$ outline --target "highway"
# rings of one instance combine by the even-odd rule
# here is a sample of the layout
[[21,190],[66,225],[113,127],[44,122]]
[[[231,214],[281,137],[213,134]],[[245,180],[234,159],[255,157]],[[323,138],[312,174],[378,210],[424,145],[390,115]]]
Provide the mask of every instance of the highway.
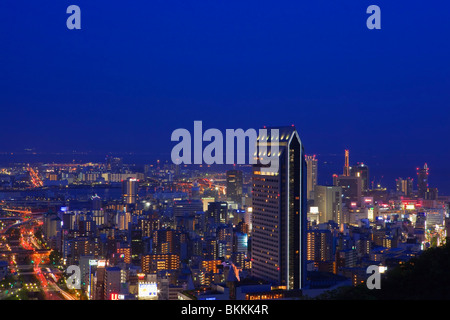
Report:
[[[49,256],[51,250],[42,245],[35,235],[37,229],[42,225],[42,221],[40,221],[35,218],[29,218],[21,222],[8,227],[8,231],[11,228],[19,230],[19,235],[16,234],[14,240],[8,239],[11,235],[3,232],[2,238],[8,240],[8,244],[2,246],[3,250],[0,251],[0,255],[8,256],[10,273],[23,277],[25,283],[29,283],[37,280],[38,287],[42,290],[45,300],[78,300],[76,296],[72,295],[60,288],[57,284],[62,275],[62,271],[54,268],[50,263]],[[20,263],[15,259],[20,257]],[[24,215],[29,212],[23,212]],[[31,264],[26,264],[28,262]]]

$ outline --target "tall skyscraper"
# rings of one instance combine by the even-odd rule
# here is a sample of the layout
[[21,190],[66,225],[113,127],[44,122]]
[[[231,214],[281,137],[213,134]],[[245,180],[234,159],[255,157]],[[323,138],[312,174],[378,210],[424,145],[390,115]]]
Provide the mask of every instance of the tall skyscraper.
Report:
[[344,165],[343,176],[350,176],[350,172],[349,159],[349,150],[345,150],[345,161]]
[[226,173],[227,198],[230,201],[232,201],[240,205],[242,204],[243,186],[243,178],[242,171],[238,170],[228,170]]
[[366,191],[369,190],[370,183],[369,176],[369,167],[363,163],[359,163],[355,166],[350,167],[350,174],[351,176],[360,177],[361,179],[361,183],[362,191]]
[[319,223],[325,223],[331,220],[341,225],[342,219],[342,187],[336,186],[324,186],[316,185],[315,192],[314,205],[318,207],[319,215]]
[[337,185],[342,188],[343,199],[343,203],[345,203],[347,207],[354,203],[359,204],[361,200],[362,194],[362,182],[361,177],[353,176],[348,176],[340,175],[337,180]]
[[404,178],[399,178],[397,179],[396,180],[396,190],[398,194],[401,194],[407,197],[409,197],[412,195],[413,189],[413,179],[409,178],[403,179]]
[[[257,145],[258,164],[253,165],[253,183],[252,244],[251,248],[252,266],[252,275],[258,278],[264,279],[276,285],[285,286],[287,290],[301,289],[306,283],[306,225],[307,219],[306,196],[306,166],[303,145],[294,126],[267,129],[267,136],[259,135]],[[269,172],[264,169],[263,161],[266,152],[261,152],[261,148],[272,149],[276,142],[279,146],[278,155],[279,162],[276,170]]]
[[127,179],[122,181],[122,191],[124,202],[127,204],[134,204],[137,202],[138,190],[138,180],[135,178],[129,178]]
[[426,162],[423,168],[417,168],[417,174],[418,178],[417,183],[418,197],[421,198],[425,198],[428,186],[428,180],[429,170],[427,164]]
[[317,177],[318,161],[315,157],[315,155],[309,156],[311,155],[306,155],[305,158],[306,163],[307,167],[307,200],[314,199],[314,189],[317,184]]

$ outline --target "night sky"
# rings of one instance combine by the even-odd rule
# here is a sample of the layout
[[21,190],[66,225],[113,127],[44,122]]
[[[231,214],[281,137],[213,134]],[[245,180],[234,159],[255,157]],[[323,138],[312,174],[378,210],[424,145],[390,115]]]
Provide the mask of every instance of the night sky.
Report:
[[[350,148],[351,163],[362,161],[370,166],[375,174],[393,177],[415,176],[415,169],[427,162],[430,168],[430,185],[450,194],[450,110],[450,4],[444,1],[354,1],[178,0],[120,1],[53,0],[37,1],[1,0],[0,5],[0,59],[1,151],[18,151],[28,148],[44,151],[148,152],[154,154],[169,154],[174,143],[169,140],[173,130],[183,127],[193,132],[193,120],[202,120],[204,128],[232,129],[295,124],[307,152],[342,166],[344,148]],[[381,8],[381,30],[370,30],[366,28],[367,7],[373,3]],[[67,30],[67,7],[73,3],[81,8],[81,30]]]

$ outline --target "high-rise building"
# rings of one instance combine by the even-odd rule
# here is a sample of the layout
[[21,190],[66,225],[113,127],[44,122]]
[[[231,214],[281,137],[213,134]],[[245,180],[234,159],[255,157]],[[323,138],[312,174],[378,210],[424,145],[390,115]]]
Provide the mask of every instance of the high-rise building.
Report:
[[135,178],[126,178],[128,179],[122,181],[122,193],[124,201],[127,204],[136,204],[138,196],[138,180]]
[[153,231],[152,240],[153,252],[156,254],[170,254],[179,253],[180,247],[180,236],[179,231],[171,229],[161,229]]
[[[306,190],[306,166],[303,145],[294,126],[267,129],[267,136],[262,134],[258,137],[256,154],[258,163],[253,165],[253,199],[251,252],[252,262],[252,275],[284,287],[289,290],[300,289],[304,287],[306,279],[306,225],[307,221]],[[278,165],[270,170],[265,170],[267,166],[262,163],[268,160],[265,155],[269,148],[271,153],[276,151],[274,143],[278,143]]]
[[361,177],[353,176],[346,176],[342,175],[337,178],[337,186],[342,187],[343,201],[346,205],[346,206],[350,206],[354,204],[358,205],[360,203],[362,195],[362,182]]
[[329,261],[333,260],[333,239],[332,234],[330,230],[312,230],[308,232],[307,241],[308,245],[307,256],[308,261]]
[[242,252],[246,254],[247,254],[248,250],[248,234],[241,232],[235,232],[233,235],[233,251],[236,252]]
[[428,186],[428,179],[429,171],[428,167],[426,162],[423,168],[417,168],[417,177],[418,175],[417,185],[418,197],[421,198],[425,198]]
[[350,172],[349,159],[349,150],[345,150],[345,160],[343,172],[343,176],[350,176]]
[[143,255],[141,259],[141,268],[142,272],[147,274],[150,273],[156,273],[163,270],[176,270],[179,268],[180,260],[179,255],[175,254],[150,254],[146,255]]
[[80,219],[78,222],[78,231],[80,236],[89,236],[94,234],[96,225],[94,221],[92,219],[92,215],[87,215],[86,218],[82,217]]
[[314,199],[314,189],[317,184],[317,177],[318,161],[315,156],[316,155],[309,156],[311,155],[306,155],[305,158],[307,169],[307,200]]
[[338,186],[338,182],[339,176],[337,174],[333,174],[332,177],[333,181],[333,185],[336,186]]
[[408,178],[405,179],[401,178],[396,179],[396,189],[397,193],[403,195],[407,197],[409,197],[412,195],[413,191],[413,179],[412,179],[408,177]]
[[369,190],[370,185],[369,174],[369,167],[363,163],[359,163],[355,166],[350,167],[350,176],[361,177],[362,191],[366,191]]
[[326,186],[316,185],[315,192],[314,205],[318,207],[318,215],[319,223],[326,223],[331,220],[339,224],[343,223],[342,216],[342,188],[338,186]]
[[207,217],[209,222],[211,222],[217,225],[226,223],[227,214],[228,210],[227,203],[225,202],[209,202],[208,205]]
[[129,229],[129,225],[131,221],[131,212],[123,211],[118,211],[116,215],[116,224],[119,230],[127,230]]
[[243,186],[243,178],[242,171],[240,170],[228,170],[226,173],[227,199],[236,203],[240,206],[241,204],[242,206]]
[[333,176],[333,185],[336,186],[342,187],[343,202],[346,206],[350,206],[353,204],[359,204],[362,194],[363,188],[362,171],[366,177],[367,191],[368,189],[369,180],[368,177],[368,168],[364,168],[363,170],[353,169],[349,164],[349,151],[347,148],[345,151],[345,159],[343,171],[343,174],[339,176],[335,174]]
[[437,200],[438,198],[438,189],[436,188],[427,188],[424,198],[426,200]]
[[104,300],[114,300],[117,295],[123,292],[121,284],[126,282],[125,275],[124,271],[123,271],[118,267],[106,267],[104,277],[105,277],[104,286]]

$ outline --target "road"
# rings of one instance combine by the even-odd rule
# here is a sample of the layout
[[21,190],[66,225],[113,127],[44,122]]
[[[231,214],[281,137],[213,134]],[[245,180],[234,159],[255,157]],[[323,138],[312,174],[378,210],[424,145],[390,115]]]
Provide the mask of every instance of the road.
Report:
[[[47,250],[39,241],[35,236],[37,229],[41,224],[41,222],[34,222],[27,224],[22,224],[15,226],[20,233],[18,244],[15,246],[7,246],[10,258],[11,272],[22,276],[26,279],[31,281],[35,277],[38,281],[38,287],[43,290],[45,300],[77,300],[77,298],[59,287],[57,283],[61,275],[61,271],[48,266],[50,250]],[[28,260],[31,264],[16,263],[16,254],[20,254],[28,256]]]

